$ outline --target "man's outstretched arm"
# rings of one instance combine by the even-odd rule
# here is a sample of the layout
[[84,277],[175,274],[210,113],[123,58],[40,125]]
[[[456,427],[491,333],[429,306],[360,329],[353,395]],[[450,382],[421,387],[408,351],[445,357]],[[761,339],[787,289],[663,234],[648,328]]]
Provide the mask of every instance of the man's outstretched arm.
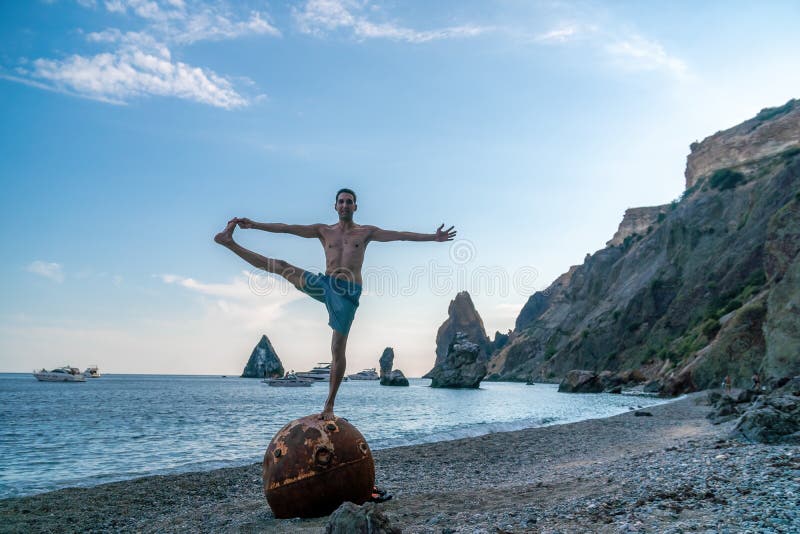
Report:
[[444,223],[433,234],[429,234],[410,232],[386,230],[376,227],[371,227],[371,232],[368,238],[369,241],[383,242],[398,241],[434,241],[441,242],[453,240],[457,232],[453,230],[453,226],[443,231]]
[[286,233],[306,238],[316,238],[320,237],[319,229],[322,225],[321,224],[305,225],[290,225],[282,223],[261,223],[253,221],[247,218],[239,218],[237,221],[238,226],[243,229],[256,229],[274,233]]

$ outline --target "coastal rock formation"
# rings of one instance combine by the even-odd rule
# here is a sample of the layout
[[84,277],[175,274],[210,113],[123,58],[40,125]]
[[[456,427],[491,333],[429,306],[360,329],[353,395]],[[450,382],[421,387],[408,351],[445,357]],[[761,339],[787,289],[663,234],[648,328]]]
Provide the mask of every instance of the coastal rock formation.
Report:
[[572,370],[567,373],[565,377],[559,385],[558,391],[570,393],[598,393],[603,391],[603,386],[600,381],[598,374],[591,371],[583,370]]
[[648,207],[630,208],[626,210],[617,231],[612,238],[605,244],[608,246],[621,246],[625,241],[625,239],[636,235],[645,235],[658,221],[659,217],[666,216],[670,209],[670,204]]
[[371,534],[400,534],[401,530],[392,526],[388,519],[374,503],[366,503],[360,506],[350,502],[345,502],[331,514],[325,529],[325,534],[352,534],[356,533]]
[[254,348],[241,376],[245,378],[275,378],[284,376],[284,369],[280,360],[266,335],[262,335],[262,337],[258,344]]
[[727,394],[723,394],[717,391],[711,391],[708,396],[708,400],[714,409],[706,416],[713,424],[718,424],[738,418],[747,408],[747,404],[751,402],[758,393],[750,390],[742,390],[735,395]]
[[753,372],[760,372],[765,382],[780,376],[800,374],[800,118],[800,101],[793,100],[781,107],[762,111],[756,118],[693,145],[687,168],[687,189],[679,200],[664,206],[629,211],[608,247],[586,256],[582,265],[572,266],[546,289],[531,296],[521,311],[507,345],[493,352],[487,366],[492,379],[560,382],[570,370],[625,372],[635,370],[648,389],[658,388],[664,396],[717,386],[726,374],[732,377],[734,388],[748,385]]
[[[478,345],[481,357],[485,359],[491,351],[491,343],[487,337],[483,322],[476,309],[467,290],[457,293],[455,299],[451,301],[448,310],[448,317],[438,330],[436,340],[436,358],[434,367],[442,362],[447,355],[450,346],[454,340],[457,332],[463,333],[469,341]],[[430,373],[424,376],[430,378]]]
[[639,372],[631,371],[627,371],[618,373],[614,373],[610,371],[603,371],[599,374],[588,370],[570,370],[566,375],[559,385],[558,391],[569,393],[596,393],[600,392],[617,393],[621,393],[623,386],[634,385],[643,380]]
[[693,187],[699,179],[719,169],[735,167],[746,163],[773,156],[792,148],[800,147],[800,107],[797,100],[793,99],[781,107],[764,109],[755,117],[733,128],[719,132],[705,139],[700,143],[692,143],[685,173],[687,189]]
[[750,441],[765,443],[777,443],[800,444],[800,377],[795,377],[786,385],[766,395],[760,396],[749,406],[741,417],[733,431],[732,436],[746,439]]
[[503,334],[498,331],[496,331],[494,338],[491,344],[491,352],[493,352],[502,349],[509,342],[511,334],[510,329],[508,334]]
[[439,362],[429,374],[432,380],[431,387],[452,388],[478,388],[486,373],[486,360],[479,345],[470,341],[466,333],[456,332],[454,340],[450,344],[443,360]]
[[384,348],[384,350],[379,360],[380,370],[380,385],[391,386],[409,386],[409,382],[400,369],[393,370],[394,350],[390,347]]
[[382,378],[390,373],[393,367],[394,352],[392,347],[386,347],[383,352],[379,359],[380,377]]

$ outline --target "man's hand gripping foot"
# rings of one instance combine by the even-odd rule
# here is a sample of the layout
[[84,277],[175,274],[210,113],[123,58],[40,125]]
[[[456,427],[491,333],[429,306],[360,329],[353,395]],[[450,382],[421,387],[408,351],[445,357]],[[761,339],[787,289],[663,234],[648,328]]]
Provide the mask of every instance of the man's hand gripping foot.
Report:
[[214,236],[214,241],[219,244],[225,246],[230,245],[233,241],[233,232],[239,220],[238,218],[232,218],[227,224],[224,230]]

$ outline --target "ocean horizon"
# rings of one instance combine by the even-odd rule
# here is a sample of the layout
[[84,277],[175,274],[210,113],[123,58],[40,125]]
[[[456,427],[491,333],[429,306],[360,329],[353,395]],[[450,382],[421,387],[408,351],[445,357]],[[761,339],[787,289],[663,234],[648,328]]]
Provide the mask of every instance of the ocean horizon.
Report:
[[[82,487],[152,475],[203,471],[258,462],[274,434],[290,420],[320,411],[328,391],[327,383],[317,383],[309,388],[278,388],[266,386],[261,380],[217,375],[108,375],[81,383],[40,383],[29,373],[1,373],[0,378],[0,445],[4,451],[0,474],[0,498],[24,496],[70,487]],[[431,389],[429,379],[411,378],[409,387],[383,387],[376,381],[344,381],[337,397],[336,414],[349,420],[362,432],[373,450],[442,441],[610,416],[639,408],[669,401],[647,396],[600,394],[587,395],[558,393],[556,384],[527,384],[508,382],[483,382],[477,390]]]

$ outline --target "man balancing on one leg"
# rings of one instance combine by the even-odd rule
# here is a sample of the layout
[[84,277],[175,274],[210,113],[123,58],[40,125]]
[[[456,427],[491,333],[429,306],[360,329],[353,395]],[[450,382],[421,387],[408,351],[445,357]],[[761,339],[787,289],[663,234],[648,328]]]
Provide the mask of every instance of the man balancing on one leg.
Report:
[[[226,247],[252,265],[283,277],[300,290],[325,304],[329,315],[329,324],[333,330],[331,347],[332,359],[329,394],[320,417],[327,420],[334,420],[334,403],[337,392],[345,373],[346,362],[345,353],[348,334],[358,305],[361,292],[361,271],[366,247],[369,242],[410,241],[450,241],[457,235],[452,226],[444,231],[444,223],[432,234],[383,230],[374,226],[356,224],[353,220],[353,214],[357,210],[356,195],[351,189],[341,189],[336,194],[334,207],[340,220],[335,224],[290,225],[279,223],[258,223],[246,218],[235,218],[229,221],[225,229],[213,238],[216,242]],[[233,232],[237,224],[242,229],[256,229],[278,233],[288,233],[302,237],[319,239],[324,249],[326,258],[326,270],[325,275],[311,273],[278,259],[268,258],[244,248],[233,241]]]

